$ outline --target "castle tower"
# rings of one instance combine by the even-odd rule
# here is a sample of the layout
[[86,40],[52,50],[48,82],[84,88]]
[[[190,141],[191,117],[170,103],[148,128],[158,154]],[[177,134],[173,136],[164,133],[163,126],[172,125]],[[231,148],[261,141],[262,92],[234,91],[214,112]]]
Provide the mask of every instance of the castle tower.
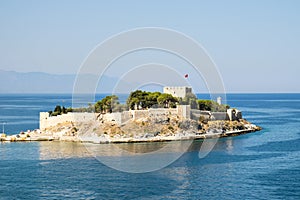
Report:
[[170,94],[174,96],[175,97],[179,97],[183,98],[186,97],[187,92],[188,93],[192,93],[192,89],[191,87],[183,86],[179,87],[171,86],[167,86],[163,88],[163,93]]

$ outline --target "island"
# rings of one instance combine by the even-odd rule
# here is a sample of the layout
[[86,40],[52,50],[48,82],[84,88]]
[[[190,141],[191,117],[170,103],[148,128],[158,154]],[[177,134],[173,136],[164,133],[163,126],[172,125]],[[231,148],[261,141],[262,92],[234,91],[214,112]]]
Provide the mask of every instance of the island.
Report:
[[242,117],[242,112],[223,103],[220,97],[215,100],[207,100],[197,99],[196,95],[192,93],[192,88],[184,86],[180,87],[167,86],[163,88],[163,93],[138,90],[131,92],[125,104],[120,104],[118,96],[114,95],[109,95],[93,104],[80,108],[67,108],[57,105],[53,111],[43,112],[40,113],[40,128],[36,130],[8,136],[9,135],[1,134],[0,141],[47,141],[52,140],[77,142],[106,143],[150,142],[165,141],[203,139],[233,136],[261,130],[261,127],[252,124]]

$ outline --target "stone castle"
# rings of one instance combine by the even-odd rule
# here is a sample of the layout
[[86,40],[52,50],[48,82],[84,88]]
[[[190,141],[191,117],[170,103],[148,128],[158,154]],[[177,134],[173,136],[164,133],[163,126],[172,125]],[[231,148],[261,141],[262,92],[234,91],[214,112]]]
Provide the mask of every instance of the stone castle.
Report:
[[178,97],[183,98],[189,93],[192,93],[192,88],[190,87],[185,87],[187,86],[181,87],[171,86],[167,86],[163,88],[163,93],[165,93],[173,95],[174,97]]
[[[227,112],[215,112],[203,111],[195,109],[191,109],[190,105],[177,105],[177,108],[152,108],[145,110],[132,110],[120,112],[108,113],[104,114],[96,113],[91,113],[83,112],[85,113],[75,112],[69,112],[69,113],[56,116],[50,116],[48,112],[40,112],[40,130],[45,130],[50,127],[58,125],[59,123],[70,122],[83,122],[100,120],[109,121],[113,121],[118,124],[121,125],[125,123],[130,120],[136,120],[149,117],[157,117],[155,118],[165,117],[170,115],[177,116],[183,119],[189,119],[198,120],[201,116],[205,119],[212,120],[230,120],[232,121],[242,119],[242,113],[235,109],[228,109]],[[191,92],[191,87],[164,87],[164,93],[168,93],[173,95],[177,97],[185,97],[187,93]]]
[[40,130],[44,130],[52,126],[54,126],[60,123],[69,122],[83,122],[99,120],[109,121],[113,121],[120,125],[125,123],[130,120],[137,120],[142,118],[151,117],[164,117],[170,115],[176,115],[182,118],[186,119],[190,119],[190,115],[191,111],[190,106],[186,105],[178,105],[177,108],[152,108],[145,110],[132,110],[120,112],[116,112],[103,114],[97,113],[91,113],[83,112],[85,113],[75,112],[69,112],[69,113],[56,116],[50,116],[48,112],[40,112]]

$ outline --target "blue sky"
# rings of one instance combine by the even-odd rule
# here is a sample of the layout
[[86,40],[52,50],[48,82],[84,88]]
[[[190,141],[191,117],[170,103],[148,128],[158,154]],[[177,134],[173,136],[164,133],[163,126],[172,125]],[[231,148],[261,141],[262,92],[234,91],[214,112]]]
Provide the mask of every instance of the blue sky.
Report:
[[[300,73],[300,1],[253,0],[245,1],[127,1],[79,1],[73,0],[41,1],[1,0],[0,7],[0,69],[24,72],[38,71],[59,74],[76,73],[81,64],[88,54],[96,45],[112,35],[137,27],[162,27],[177,30],[195,39],[205,48],[217,65],[224,81],[227,92],[299,92],[300,79],[297,77]],[[118,70],[116,66],[116,75]]]

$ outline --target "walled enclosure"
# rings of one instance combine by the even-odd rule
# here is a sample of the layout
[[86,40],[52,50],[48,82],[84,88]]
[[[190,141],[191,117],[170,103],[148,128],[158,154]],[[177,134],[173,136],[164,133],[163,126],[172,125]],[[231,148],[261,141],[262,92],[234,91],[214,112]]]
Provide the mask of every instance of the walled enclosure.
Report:
[[228,120],[233,121],[242,119],[242,112],[236,109],[228,109],[227,112],[216,112],[204,111],[193,109],[191,109],[191,114],[190,114],[192,119],[197,120],[202,116],[204,119],[211,120]]
[[142,118],[151,117],[160,117],[170,115],[177,115],[180,117],[188,119],[190,118],[190,105],[180,105],[175,108],[162,108],[143,110],[132,110],[121,112],[109,113],[105,114],[95,113],[69,113],[56,116],[49,116],[49,112],[40,112],[40,130],[44,130],[52,126],[54,126],[60,123],[69,122],[83,122],[100,120],[109,121],[114,121],[120,125],[130,120],[137,120]]
[[109,113],[105,114],[93,113],[73,113],[71,112],[66,114],[55,116],[49,116],[49,112],[40,112],[40,130],[44,130],[52,126],[54,126],[60,123],[69,122],[84,122],[100,120],[109,121],[113,121],[120,125],[125,123],[130,120],[137,120],[142,118],[151,117],[161,117],[169,115],[176,115],[185,119],[192,119],[198,121],[201,116],[209,120],[228,120],[232,121],[242,119],[242,115],[241,111],[234,109],[228,109],[227,112],[216,112],[202,111],[194,109],[191,109],[189,105],[178,105],[177,108],[160,108],[144,110],[132,110],[121,112]]

